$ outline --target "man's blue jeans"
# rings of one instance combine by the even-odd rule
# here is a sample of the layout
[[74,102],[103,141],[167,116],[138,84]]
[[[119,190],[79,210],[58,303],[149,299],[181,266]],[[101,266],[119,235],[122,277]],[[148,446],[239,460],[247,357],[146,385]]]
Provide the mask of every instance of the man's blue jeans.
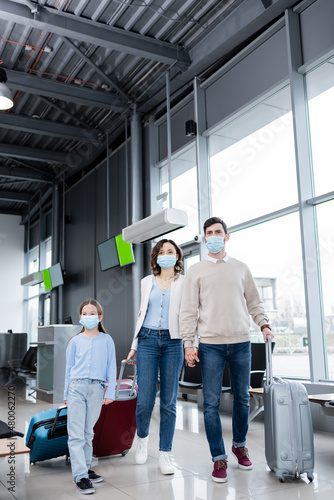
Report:
[[245,446],[246,442],[246,435],[248,430],[249,404],[249,392],[251,357],[251,349],[250,342],[230,344],[207,344],[201,343],[199,348],[203,383],[204,409],[204,420],[206,433],[213,461],[227,458],[222,433],[222,429],[219,411],[222,388],[222,381],[225,362],[229,363],[231,384],[233,396],[233,413],[232,417],[233,445],[237,447]]
[[183,348],[181,339],[171,339],[168,330],[155,330],[142,327],[138,337],[138,346],[136,358],[138,381],[138,397],[136,414],[137,424],[137,433],[140,438],[148,436],[151,417],[155,401],[157,386],[158,375],[160,370],[160,435],[159,450],[167,452],[171,451],[173,438],[175,429],[176,413],[176,402],[178,390],[178,383],[183,361]]

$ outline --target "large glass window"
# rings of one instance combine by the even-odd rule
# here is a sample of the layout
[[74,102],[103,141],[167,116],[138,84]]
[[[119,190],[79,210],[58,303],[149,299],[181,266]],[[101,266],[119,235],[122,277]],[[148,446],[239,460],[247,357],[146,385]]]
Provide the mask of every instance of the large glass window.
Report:
[[225,125],[210,136],[209,145],[210,153],[211,194],[212,215],[220,216],[231,226],[283,208],[297,203],[297,189],[293,132],[289,88],[287,87],[264,101],[257,107]]
[[[183,209],[188,214],[188,225],[172,233],[171,237],[177,244],[193,241],[194,236],[198,234],[198,208],[197,185],[197,178],[196,155],[195,148],[193,145],[191,148],[172,158],[172,202],[173,208]],[[162,206],[163,209],[169,207],[169,177],[168,166],[165,165],[160,168],[160,181],[161,189],[160,194],[166,193]]]
[[334,215],[334,201],[317,205],[317,214],[319,237],[319,242],[320,258],[322,282],[324,315],[324,320],[327,348],[327,358],[329,379],[334,381],[334,291],[333,280],[334,258],[334,228],[332,223]]
[[[266,310],[270,318],[271,325],[275,336],[274,367],[274,375],[309,378],[308,337],[305,307],[303,272],[298,212],[236,232],[233,232],[227,245],[227,253],[231,256],[243,261],[249,266],[258,288]],[[251,340],[255,342],[263,339],[258,326],[252,323],[251,330]]]
[[308,74],[306,78],[308,102],[310,130],[312,153],[315,195],[317,196],[334,190],[334,160],[332,152],[333,130],[334,102],[334,57],[327,62]]

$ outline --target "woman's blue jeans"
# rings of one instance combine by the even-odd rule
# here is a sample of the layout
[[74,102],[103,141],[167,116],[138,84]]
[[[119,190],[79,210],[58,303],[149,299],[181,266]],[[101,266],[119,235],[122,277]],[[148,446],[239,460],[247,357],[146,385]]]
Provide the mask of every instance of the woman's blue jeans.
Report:
[[158,377],[160,372],[160,431],[159,450],[167,452],[171,451],[175,428],[176,414],[176,402],[178,390],[178,383],[183,361],[183,348],[181,339],[171,339],[168,330],[155,330],[142,327],[138,337],[138,345],[136,358],[138,381],[138,397],[136,414],[137,424],[137,433],[140,438],[148,437],[151,417],[155,402]]
[[213,461],[227,458],[223,439],[221,422],[219,411],[222,388],[222,382],[224,367],[227,361],[230,371],[230,380],[233,397],[233,412],[232,419],[233,445],[237,447],[245,446],[246,442],[246,436],[248,429],[249,407],[249,396],[251,357],[251,349],[250,342],[232,344],[205,344],[201,343],[199,348],[203,383],[204,411],[204,420],[206,433]]
[[79,482],[84,477],[88,478],[88,471],[90,467],[92,456],[92,442],[94,435],[93,429],[99,417],[103,400],[105,385],[103,381],[84,379],[76,379],[70,381],[68,396],[67,426],[69,438],[68,441],[72,472],[75,482]]

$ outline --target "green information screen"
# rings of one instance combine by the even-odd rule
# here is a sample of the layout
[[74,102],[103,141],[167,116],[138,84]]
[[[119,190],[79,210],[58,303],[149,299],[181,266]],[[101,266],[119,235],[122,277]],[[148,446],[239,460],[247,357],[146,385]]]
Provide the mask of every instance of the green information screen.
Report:
[[128,264],[134,263],[134,256],[133,251],[132,244],[128,242],[124,242],[122,238],[122,234],[119,235],[115,237],[118,254],[120,263],[120,267]]
[[50,273],[49,269],[46,269],[42,271],[43,280],[44,284],[45,291],[48,291],[52,289],[52,286]]

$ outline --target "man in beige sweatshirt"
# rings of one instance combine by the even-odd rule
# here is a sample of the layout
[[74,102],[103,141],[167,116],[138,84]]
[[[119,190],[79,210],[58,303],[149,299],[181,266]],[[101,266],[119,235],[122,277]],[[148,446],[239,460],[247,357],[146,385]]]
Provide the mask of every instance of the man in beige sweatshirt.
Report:
[[268,334],[273,338],[270,328],[269,320],[263,308],[261,300],[252,275],[246,264],[227,255],[225,249],[225,244],[230,238],[225,222],[217,217],[213,217],[204,222],[204,240],[208,249],[208,256],[202,261],[190,267],[186,276],[180,312],[180,328],[185,350],[185,358],[189,366],[194,366],[199,361],[196,348],[192,347],[196,332],[199,338],[199,355],[202,369],[205,429],[214,465],[212,479],[216,482],[227,482],[227,458],[223,438],[219,411],[222,386],[222,380],[225,363],[229,365],[233,398],[233,409],[232,422],[233,432],[232,453],[237,460],[240,468],[246,470],[252,469],[252,463],[249,458],[246,443],[246,436],[248,429],[251,350],[249,333],[251,316],[256,324],[260,326],[265,342]]

